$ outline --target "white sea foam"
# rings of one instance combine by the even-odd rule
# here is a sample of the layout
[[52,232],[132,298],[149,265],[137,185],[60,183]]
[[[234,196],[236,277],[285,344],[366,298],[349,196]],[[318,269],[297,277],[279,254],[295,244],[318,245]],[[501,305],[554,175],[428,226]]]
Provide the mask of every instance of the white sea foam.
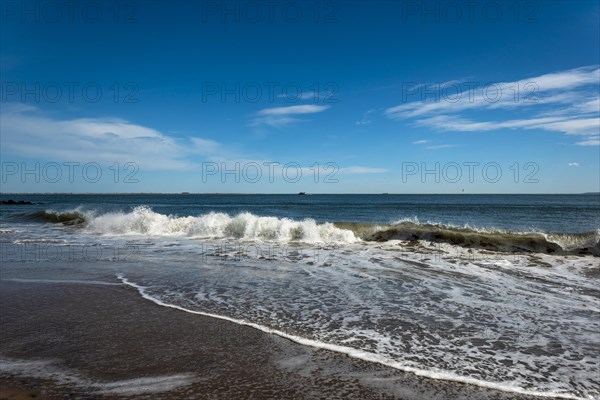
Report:
[[108,213],[91,218],[87,228],[96,233],[112,235],[133,235],[176,236],[206,238],[233,238],[247,240],[268,240],[285,242],[294,241],[309,243],[332,242],[351,243],[359,241],[351,231],[337,228],[331,223],[318,224],[312,219],[297,221],[286,218],[266,217],[258,216],[245,212],[233,216],[223,213],[210,213],[199,216],[188,216],[184,217],[170,216],[157,213],[147,207],[136,207],[131,213]]
[[549,234],[543,233],[543,236],[550,242],[558,244],[563,249],[568,251],[573,250],[584,247],[591,247],[598,244],[600,241],[600,229],[597,229],[591,237],[575,234]]
[[63,384],[90,390],[95,393],[105,395],[136,395],[166,392],[190,385],[198,379],[195,375],[188,373],[137,378],[124,380],[104,382],[95,380],[71,369],[66,368],[51,360],[28,360],[0,357],[0,370],[6,373],[41,379],[50,379],[59,384]]
[[174,375],[147,377],[104,383],[97,383],[93,385],[98,389],[96,391],[101,394],[134,395],[141,394],[167,392],[185,386],[189,385],[194,382],[194,375],[190,374],[176,374]]
[[[571,399],[586,399],[585,397],[549,390],[537,390],[521,387],[513,382],[507,381],[489,381],[454,372],[433,367],[429,368],[419,368],[407,362],[395,360],[382,352],[375,352],[304,337],[248,320],[244,318],[235,318],[220,314],[195,310],[165,301],[160,297],[149,294],[148,288],[131,281],[123,275],[116,276],[125,284],[136,289],[142,297],[159,305],[188,313],[216,318],[257,329],[269,334],[274,334],[306,346],[338,352],[356,358],[385,365],[400,370],[428,378],[446,380],[465,383],[487,388],[526,395],[545,397]],[[374,330],[355,330],[356,335],[366,337],[377,342],[377,348],[383,349],[388,346],[394,346],[389,338]],[[353,323],[352,318],[348,318],[345,323]],[[513,369],[517,370],[519,366],[515,365]],[[345,341],[351,345],[353,341]],[[468,348],[464,349],[468,352]]]

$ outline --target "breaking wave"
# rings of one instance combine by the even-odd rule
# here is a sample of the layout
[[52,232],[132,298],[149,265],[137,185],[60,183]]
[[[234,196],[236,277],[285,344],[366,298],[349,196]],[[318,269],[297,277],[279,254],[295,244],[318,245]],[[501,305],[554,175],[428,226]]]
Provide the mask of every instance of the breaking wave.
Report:
[[182,236],[204,238],[223,238],[227,237],[245,240],[297,241],[310,243],[327,242],[350,243],[358,241],[353,232],[343,229],[337,228],[331,223],[318,224],[312,219],[297,221],[286,218],[259,216],[246,212],[233,216],[223,213],[210,213],[198,216],[190,216],[180,217],[160,214],[153,211],[148,207],[141,206],[128,213],[109,213],[92,218],[87,227],[95,233],[116,235],[139,234],[155,236]]
[[553,254],[592,254],[600,257],[600,229],[592,232],[574,233],[515,232],[495,229],[478,229],[470,227],[458,227],[433,223],[420,223],[414,220],[404,220],[388,225],[380,225],[357,223],[336,223],[336,227],[352,230],[361,240],[382,242],[393,240],[424,240],[437,243],[446,243],[458,246],[506,252],[529,252]]
[[37,211],[29,213],[20,213],[13,216],[9,219],[16,219],[31,222],[40,222],[61,223],[65,225],[77,225],[86,222],[86,215],[82,212],[78,210],[74,210],[61,212],[52,210],[45,210],[43,211]]
[[19,219],[37,222],[61,223],[65,225],[81,225],[91,232],[106,235],[138,235],[207,238],[231,238],[243,240],[257,240],[287,242],[294,241],[308,243],[330,243],[383,242],[391,240],[416,241],[420,240],[464,247],[506,252],[528,252],[554,254],[591,254],[600,257],[600,229],[591,232],[570,233],[517,232],[495,229],[479,229],[466,226],[460,227],[434,223],[422,223],[415,219],[408,219],[389,224],[358,223],[350,222],[318,223],[312,219],[296,220],[267,216],[258,216],[248,212],[243,212],[233,216],[225,213],[212,212],[197,216],[177,216],[160,214],[145,206],[138,206],[130,212],[118,212],[99,214],[84,212],[78,209],[61,212],[48,210],[19,215]]

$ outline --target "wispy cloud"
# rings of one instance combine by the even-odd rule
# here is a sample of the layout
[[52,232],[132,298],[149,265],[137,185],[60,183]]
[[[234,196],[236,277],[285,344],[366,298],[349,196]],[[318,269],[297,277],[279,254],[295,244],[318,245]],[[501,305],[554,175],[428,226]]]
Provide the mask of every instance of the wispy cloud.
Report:
[[308,91],[302,91],[300,87],[297,87],[298,91],[290,90],[290,94],[286,92],[278,95],[277,98],[282,98],[292,102],[300,100],[313,100],[317,102],[321,99],[326,98],[330,94],[326,92],[320,92],[312,90]]
[[[435,145],[430,145],[423,147],[426,149],[432,150],[456,147],[459,146],[456,144],[439,144]],[[430,140],[418,140],[411,143],[420,146],[433,142]]]
[[[409,102],[389,108],[385,112],[386,117],[397,120],[409,120],[419,126],[431,127],[438,130],[470,132],[504,129],[538,129],[560,132],[570,135],[591,136],[594,137],[575,143],[579,145],[594,145],[598,143],[597,137],[600,132],[600,97],[598,93],[600,86],[600,70],[596,65],[557,72],[511,82],[504,82],[491,85],[481,85],[477,87],[473,82],[460,84],[453,82],[454,87],[460,88],[447,97],[427,98]],[[477,115],[486,115],[485,119],[479,118],[475,119]],[[486,91],[482,86],[490,88]]]
[[597,137],[592,137],[586,140],[576,142],[575,144],[581,146],[596,146],[600,145],[600,136],[595,136]]
[[66,161],[110,163],[119,162],[134,162],[148,170],[187,170],[195,167],[194,157],[215,160],[223,156],[224,150],[220,144],[211,140],[193,136],[183,139],[175,138],[162,133],[157,130],[121,119],[111,118],[52,119],[30,106],[15,105],[6,107],[1,114],[0,125],[2,132],[2,155],[17,155],[41,160]]
[[371,123],[372,122],[371,118],[371,114],[376,111],[374,110],[376,109],[371,109],[364,113],[363,114],[360,120],[356,121],[355,125],[367,125]]
[[437,145],[427,146],[426,149],[432,149],[430,150],[449,148],[456,147],[459,145],[453,144],[439,144],[441,145]]
[[[86,163],[91,162],[111,165],[116,162],[135,162],[142,170],[200,171],[202,162],[217,163],[220,168],[234,171],[244,164],[252,163],[266,169],[271,167],[277,176],[282,176],[286,162],[267,161],[242,155],[231,150],[226,144],[198,136],[173,137],[152,128],[115,118],[101,118],[58,119],[50,117],[35,107],[13,104],[2,108],[0,115],[0,129],[2,133],[2,145],[0,153],[2,157],[15,156],[45,161]],[[319,164],[318,173],[324,177],[332,173],[338,174],[355,175],[385,173],[387,169],[364,166],[339,166],[335,163]],[[309,177],[316,173],[314,166],[296,163],[304,176]],[[286,115],[281,109],[263,109],[263,115]],[[299,114],[311,112],[306,108],[296,108],[293,112]]]
[[342,174],[376,174],[383,173],[387,172],[387,169],[382,168],[378,168],[358,166],[354,166],[350,167],[346,167],[340,168],[339,172]]
[[559,117],[553,117],[522,119],[518,119],[501,121],[475,121],[465,118],[443,115],[415,121],[415,125],[430,127],[441,130],[453,131],[474,132],[489,131],[501,129],[541,129],[562,132],[569,135],[593,135],[597,134],[600,127],[600,118],[585,118],[565,120]]
[[323,111],[328,108],[328,106],[308,105],[298,105],[294,106],[270,108],[260,110],[256,115],[263,116],[276,116],[289,115],[304,114],[317,113]]
[[296,106],[279,107],[262,109],[255,114],[255,117],[250,124],[250,126],[255,126],[266,125],[274,127],[280,127],[297,122],[305,121],[295,116],[310,114],[319,113],[329,108],[329,106],[323,105],[324,106],[316,105],[294,105]]
[[568,163],[568,166],[571,167],[579,167],[580,164],[577,162],[571,162],[573,163]]

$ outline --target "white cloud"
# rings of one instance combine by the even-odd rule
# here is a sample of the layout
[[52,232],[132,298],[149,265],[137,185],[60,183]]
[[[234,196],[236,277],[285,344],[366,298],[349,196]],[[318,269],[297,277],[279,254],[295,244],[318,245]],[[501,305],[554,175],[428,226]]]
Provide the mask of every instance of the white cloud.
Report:
[[600,137],[592,137],[585,140],[576,142],[575,144],[581,146],[600,146]]
[[575,106],[581,113],[597,113],[600,109],[600,97],[596,97],[595,99],[591,99],[591,100],[580,103]]
[[362,118],[355,123],[355,124],[360,126],[363,125],[367,125],[371,123],[373,121],[370,119],[370,115],[376,110],[372,109],[364,113],[363,114]]
[[[440,149],[447,148],[456,147],[459,145],[453,144],[439,144],[437,145],[430,145],[425,147],[425,149]],[[422,145],[427,144],[433,142],[430,140],[418,140],[411,143],[418,145]]]
[[437,145],[427,146],[426,149],[439,149],[456,147],[459,145],[453,144],[439,144],[441,145]]
[[223,149],[219,143],[198,137],[190,137],[183,139],[171,137],[151,128],[120,119],[103,118],[54,119],[41,114],[36,108],[17,106],[8,107],[8,112],[3,112],[0,119],[0,125],[2,132],[2,155],[18,155],[42,160],[109,163],[120,162],[134,162],[148,170],[184,170],[196,167],[192,158],[200,156],[209,159],[216,159],[223,155]]
[[353,167],[348,167],[340,168],[339,172],[343,174],[374,174],[383,173],[387,172],[387,169],[381,168],[377,168],[358,166],[351,166]]
[[211,157],[223,151],[220,144],[212,140],[204,139],[196,137],[189,138],[193,144],[193,148],[198,154]]
[[298,87],[299,91],[290,90],[289,93],[283,93],[276,96],[279,98],[283,98],[291,102],[299,100],[313,100],[318,101],[324,94],[314,91],[303,91]]
[[[582,99],[579,93],[571,91],[587,86],[596,85],[600,82],[600,69],[596,67],[584,67],[511,82],[491,83],[465,82],[461,85],[453,83],[463,90],[457,93],[453,91],[444,95],[443,91],[439,92],[437,99],[431,98],[413,101],[389,108],[384,112],[388,117],[394,119],[402,119],[435,114],[448,113],[455,113],[471,109],[482,109],[528,107],[551,104],[571,104],[578,100],[584,103],[595,100],[587,98]],[[597,96],[597,90],[587,94]]]
[[542,129],[563,132],[569,135],[593,135],[600,134],[600,117],[592,118],[569,119],[561,121],[545,123],[531,126],[531,128],[540,128]]
[[[600,98],[598,94],[600,83],[600,68],[593,66],[557,72],[511,82],[504,82],[492,85],[487,96],[481,89],[472,89],[473,83],[463,83],[464,90],[452,98],[457,92],[453,92],[444,99],[428,99],[413,101],[389,108],[384,112],[388,118],[399,120],[412,120],[417,126],[425,126],[448,131],[490,131],[500,129],[539,129],[564,133],[568,135],[597,136],[600,132]],[[464,117],[464,113],[477,110],[487,111],[484,115],[498,113],[495,118],[488,118],[478,121]],[[596,137],[575,144],[592,146],[597,143]],[[506,118],[506,110],[515,115],[521,111],[527,113],[519,118]]]
[[[216,141],[196,136],[181,138],[172,137],[151,128],[120,119],[106,118],[53,119],[45,115],[33,106],[8,105],[3,107],[0,117],[0,129],[2,133],[1,157],[10,156],[26,157],[42,161],[69,162],[108,164],[134,162],[143,170],[175,170],[180,171],[201,170],[201,162],[214,162],[224,169],[233,170],[241,168],[244,164],[252,163],[267,171],[269,162],[263,160],[250,158],[233,152],[224,145]],[[334,172],[342,174],[373,174],[386,172],[386,169],[361,166],[339,167],[336,163],[319,164],[318,170],[319,174],[330,174]],[[303,176],[312,176],[315,172],[315,167],[300,167]],[[286,161],[281,161],[274,166],[275,173],[280,177]]]
[[276,116],[289,115],[304,114],[317,113],[326,110],[329,106],[307,105],[298,105],[294,106],[283,107],[269,108],[258,111],[256,115],[263,116]]
[[487,121],[479,122],[460,117],[448,116],[443,115],[424,119],[417,120],[415,123],[420,126],[426,126],[442,130],[460,131],[465,132],[488,131],[500,129],[541,129],[562,132],[569,135],[594,135],[600,133],[600,118],[595,118],[565,119],[561,117],[552,117],[510,120],[502,121]]
[[571,162],[573,163],[568,163],[568,166],[571,167],[579,167],[580,164],[576,162]]
[[329,106],[309,105],[295,105],[297,106],[279,107],[263,109],[256,113],[256,118],[253,119],[250,126],[268,125],[274,127],[279,127],[304,120],[292,116],[319,113],[329,108]]

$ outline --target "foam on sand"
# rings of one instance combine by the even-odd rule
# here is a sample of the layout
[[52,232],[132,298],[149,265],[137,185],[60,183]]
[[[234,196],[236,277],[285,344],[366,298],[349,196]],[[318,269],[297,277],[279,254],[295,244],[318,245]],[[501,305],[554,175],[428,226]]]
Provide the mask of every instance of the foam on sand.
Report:
[[184,374],[164,375],[152,377],[146,377],[108,382],[96,381],[77,372],[65,368],[50,360],[26,360],[0,357],[0,370],[7,373],[40,379],[49,379],[62,384],[88,389],[95,393],[105,395],[137,395],[166,392],[174,390],[194,383],[198,379],[192,374]]
[[500,382],[491,382],[436,369],[420,369],[393,360],[380,355],[350,347],[332,344],[295,335],[259,324],[239,319],[216,314],[193,310],[173,304],[167,303],[147,293],[146,288],[130,281],[121,274],[117,276],[124,284],[136,289],[142,297],[158,305],[193,314],[216,318],[251,327],[269,334],[274,334],[300,344],[344,354],[365,361],[377,363],[427,378],[446,380],[475,385],[485,388],[527,395],[543,397],[587,400],[584,398],[568,394],[524,389],[517,386]]

